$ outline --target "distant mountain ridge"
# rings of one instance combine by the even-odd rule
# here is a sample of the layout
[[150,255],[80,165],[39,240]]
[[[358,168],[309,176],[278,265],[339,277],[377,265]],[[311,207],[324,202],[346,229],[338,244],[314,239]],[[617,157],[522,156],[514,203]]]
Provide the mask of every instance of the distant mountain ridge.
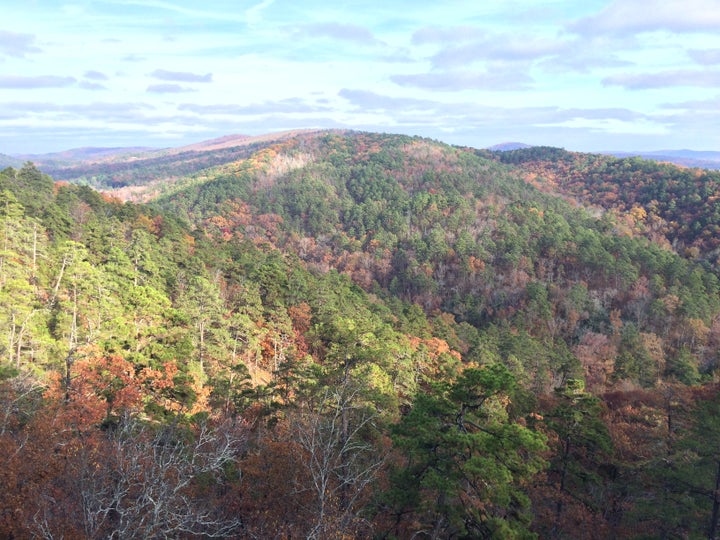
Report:
[[686,167],[692,167],[710,169],[720,169],[720,151],[699,151],[684,149],[678,150],[663,150],[643,152],[632,152],[610,151],[600,153],[622,158],[631,157],[639,157],[656,161],[667,162]]
[[120,156],[158,151],[158,148],[148,147],[81,147],[58,152],[42,154],[20,154],[13,157],[23,161],[32,161],[38,164],[54,162],[96,162]]
[[[293,130],[256,136],[240,135],[230,135],[179,147],[160,149],[136,148],[78,149],[52,154],[24,156],[25,161],[32,161],[38,169],[58,180],[89,185],[97,189],[112,190],[127,188],[133,193],[121,196],[135,198],[139,191],[145,191],[150,185],[167,184],[206,169],[243,159],[262,147],[281,142],[297,136],[317,133],[321,130]],[[330,134],[333,130],[322,130]],[[88,156],[85,160],[80,156]]]
[[487,148],[487,150],[494,151],[509,151],[529,148],[533,146],[524,143],[518,142],[505,142],[503,143],[497,144]]
[[674,150],[668,149],[664,150],[634,153],[630,152],[612,152],[613,155],[622,155],[626,156],[630,155],[653,156],[671,157],[689,159],[693,159],[709,161],[720,161],[720,151],[699,151],[686,149]]
[[[39,169],[57,179],[87,181],[87,176],[98,176],[93,165],[106,166],[112,163],[112,168],[117,169],[119,163],[128,163],[137,161],[162,159],[183,154],[233,153],[229,149],[239,149],[251,145],[255,146],[277,142],[302,134],[310,134],[322,131],[335,131],[340,132],[348,130],[328,130],[306,129],[272,133],[261,135],[232,134],[177,147],[158,148],[137,146],[131,147],[83,147],[42,154],[18,154],[10,155],[0,154],[0,166],[5,167],[10,166],[17,167],[27,160],[35,163]],[[599,151],[594,153],[622,158],[638,157],[655,161],[672,163],[680,166],[720,170],[720,151],[701,151],[686,149],[666,149],[653,151]],[[508,141],[489,146],[485,150],[496,152],[505,152],[530,148],[537,146],[516,141]],[[103,177],[110,176],[104,170],[99,176]]]
[[[608,155],[620,158],[638,157],[654,161],[671,163],[679,166],[695,168],[711,169],[715,170],[720,169],[720,151],[700,151],[685,149],[665,149],[667,150],[647,151],[606,151],[594,152],[598,154]],[[486,148],[486,150],[496,152],[505,152],[531,148],[536,145],[530,145],[520,142],[504,142]]]
[[177,147],[167,147],[163,148],[138,146],[126,147],[80,147],[57,152],[34,154],[14,154],[10,157],[0,153],[0,160],[6,158],[17,163],[31,161],[40,167],[44,164],[57,164],[94,163],[111,160],[115,158],[146,158],[152,156],[171,155],[194,151],[197,152],[217,150],[239,147],[262,142],[273,142],[304,133],[313,133],[320,130],[306,129],[308,130],[293,130],[257,135],[232,134]]
[[18,167],[22,165],[23,161],[19,158],[3,154],[0,154],[0,168],[13,167]]

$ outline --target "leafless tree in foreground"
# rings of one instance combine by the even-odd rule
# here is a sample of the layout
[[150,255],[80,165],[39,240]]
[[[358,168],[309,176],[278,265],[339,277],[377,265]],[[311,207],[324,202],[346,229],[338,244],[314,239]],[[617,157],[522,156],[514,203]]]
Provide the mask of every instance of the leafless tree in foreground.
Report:
[[307,538],[318,539],[353,535],[363,522],[357,511],[359,499],[368,494],[368,489],[385,461],[385,456],[368,438],[367,433],[372,431],[372,423],[376,419],[375,415],[354,405],[357,394],[342,386],[334,391],[327,391],[319,403],[316,410],[300,410],[293,419],[293,434],[296,441],[305,452],[304,464],[310,479],[310,486],[297,486],[312,493],[312,514],[315,518],[313,527],[307,534]]
[[[243,524],[240,516],[228,516],[221,505],[215,504],[211,488],[220,484],[246,443],[246,426],[228,421],[212,428],[205,422],[191,430],[170,425],[155,430],[134,420],[122,421],[109,438],[108,444],[93,448],[85,448],[77,478],[77,499],[85,534],[88,539],[225,538],[241,535]],[[48,539],[62,537],[53,530],[52,505],[43,504],[35,519],[37,535]]]

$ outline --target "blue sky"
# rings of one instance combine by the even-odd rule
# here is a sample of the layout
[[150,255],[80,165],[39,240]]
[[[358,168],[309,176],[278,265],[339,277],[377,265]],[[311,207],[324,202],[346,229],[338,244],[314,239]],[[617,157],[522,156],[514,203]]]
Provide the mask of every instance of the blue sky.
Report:
[[177,146],[230,134],[254,135],[299,128],[343,128],[420,135],[455,144],[483,147],[507,141],[559,146],[578,151],[675,149],[720,150],[720,0],[466,0],[429,1],[281,0],[0,0],[0,153],[39,153],[85,146]]

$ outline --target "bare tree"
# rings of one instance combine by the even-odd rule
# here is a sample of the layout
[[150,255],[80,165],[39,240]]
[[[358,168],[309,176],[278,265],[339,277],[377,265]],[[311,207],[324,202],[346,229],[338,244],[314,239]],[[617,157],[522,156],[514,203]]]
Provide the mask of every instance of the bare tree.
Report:
[[43,392],[45,388],[33,374],[27,371],[21,371],[15,376],[4,381],[0,385],[0,436],[9,431],[20,433],[16,426],[27,421],[41,405]]
[[[216,505],[204,486],[215,480],[218,486],[227,466],[235,461],[246,444],[246,426],[228,421],[216,427],[203,423],[193,433],[173,425],[154,430],[135,420],[124,420],[110,436],[109,444],[100,448],[87,447],[81,461],[76,493],[85,535],[89,539],[225,538],[239,536],[243,526],[240,516],[229,516],[221,505]],[[44,538],[53,538],[53,515],[46,503],[36,517],[36,534]]]
[[332,391],[328,389],[313,410],[301,410],[296,413],[292,422],[294,439],[306,453],[304,461],[310,481],[309,486],[297,486],[298,490],[309,491],[313,496],[310,510],[314,518],[314,525],[307,535],[308,538],[318,539],[352,535],[364,524],[357,508],[361,498],[368,494],[368,490],[385,461],[385,456],[371,440],[368,435],[376,418],[376,414],[355,406],[357,391],[348,391],[347,385]]

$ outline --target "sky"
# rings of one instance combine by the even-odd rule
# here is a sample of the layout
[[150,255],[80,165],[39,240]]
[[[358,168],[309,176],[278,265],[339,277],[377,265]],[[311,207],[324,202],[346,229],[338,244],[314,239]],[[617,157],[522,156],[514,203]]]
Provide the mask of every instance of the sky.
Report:
[[44,153],[82,147],[174,147],[232,134],[256,135],[303,128],[339,128],[418,135],[449,143],[480,148],[511,141],[560,147],[576,151],[637,151],[681,149],[720,150],[720,0],[364,0],[0,0],[0,154]]

